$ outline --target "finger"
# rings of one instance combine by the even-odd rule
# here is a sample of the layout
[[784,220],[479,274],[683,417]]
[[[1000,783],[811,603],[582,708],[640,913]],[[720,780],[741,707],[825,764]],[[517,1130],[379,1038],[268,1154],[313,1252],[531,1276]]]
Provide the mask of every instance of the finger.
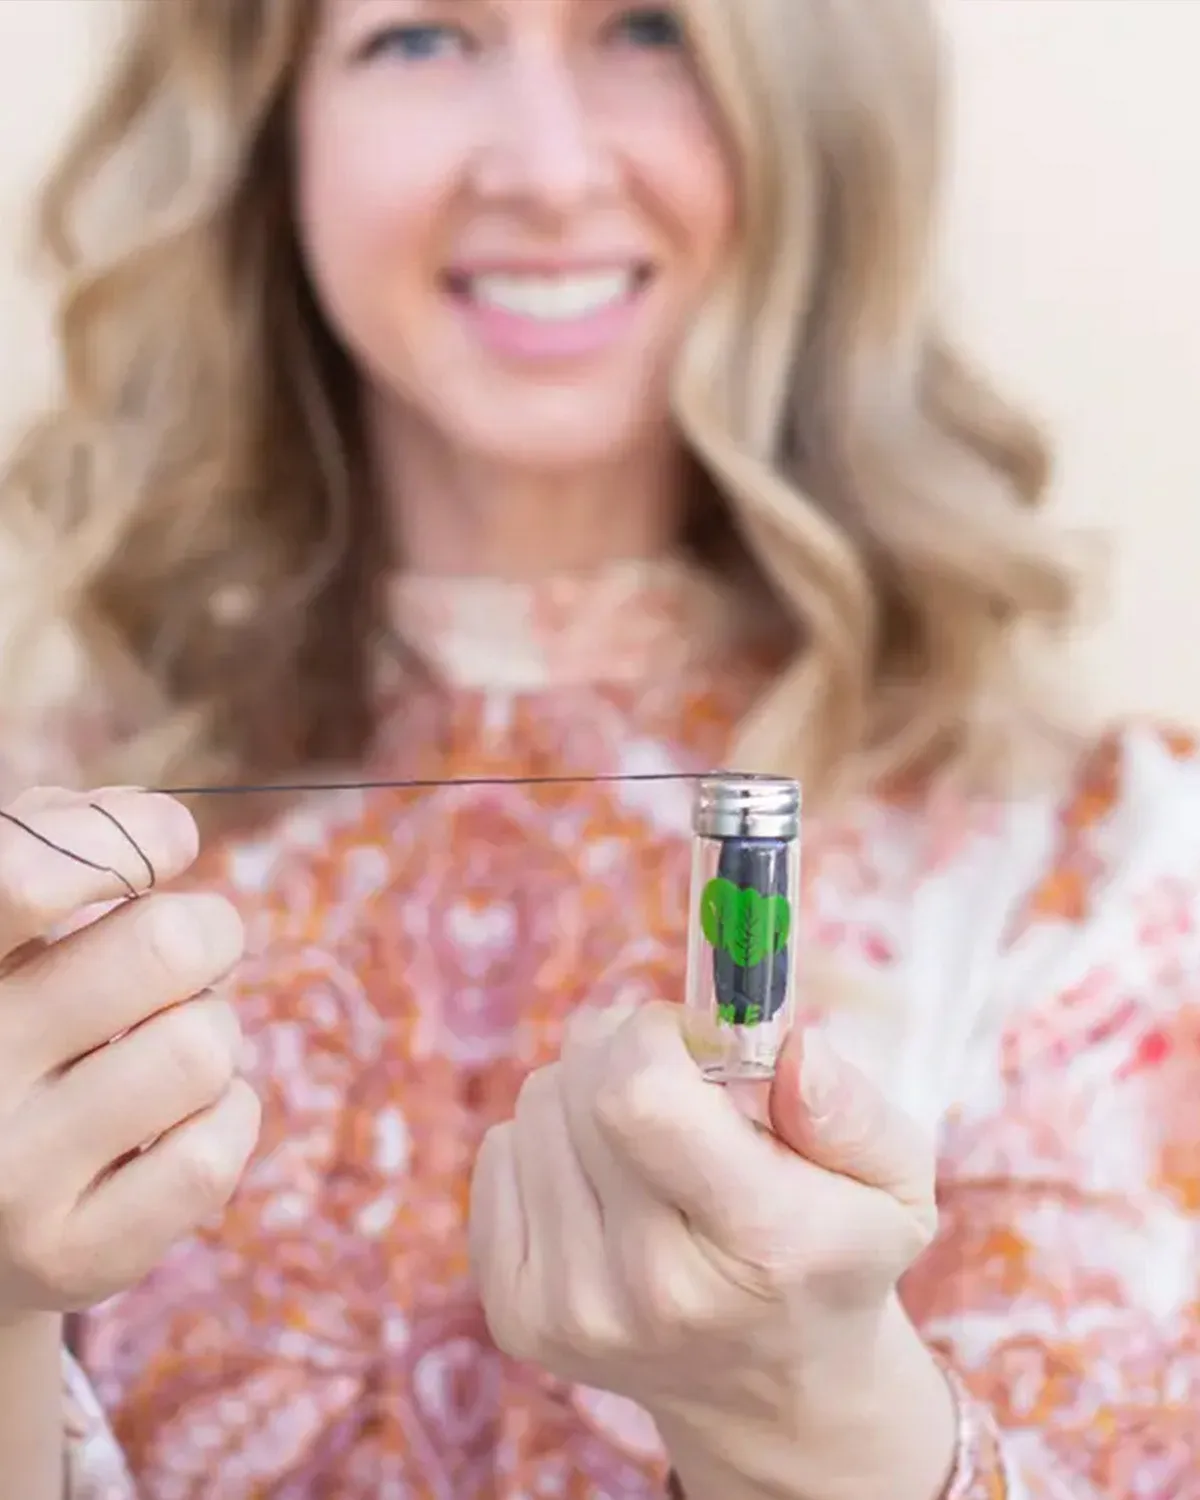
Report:
[[571,1145],[595,1197],[602,1225],[606,1227],[610,1217],[628,1214],[631,1197],[656,1202],[643,1180],[616,1156],[598,1126],[594,1102],[610,1082],[612,1050],[609,1044],[617,1037],[638,1008],[631,1006],[579,1011],[571,1019],[565,1031],[562,1050],[560,1094]]
[[34,1095],[22,1112],[22,1153],[35,1175],[25,1188],[31,1198],[39,1192],[36,1174],[50,1161],[56,1163],[52,1182],[45,1183],[59,1201],[83,1197],[94,1183],[125,1156],[171,1131],[184,1121],[212,1107],[226,1092],[237,1074],[242,1045],[240,1028],[231,1005],[209,994],[160,1013],[110,1046],[101,1048]]
[[535,1351],[530,1347],[529,1322],[522,1317],[523,1268],[528,1257],[529,1233],[515,1158],[513,1124],[508,1122],[488,1130],[477,1156],[470,1187],[469,1226],[469,1254],[488,1328],[497,1347],[514,1358],[528,1358]]
[[[61,788],[47,787],[37,787],[26,791],[20,798],[19,805],[21,810],[18,816],[24,821],[33,814],[49,807],[75,806],[78,801],[78,794]],[[0,945],[0,979],[4,978],[49,944],[50,939],[43,934],[22,941],[9,952]],[[3,935],[3,916],[0,908],[0,940]],[[17,826],[0,820],[0,834],[5,826]]]
[[789,1178],[782,1173],[782,1148],[747,1120],[719,1087],[705,1081],[683,1042],[679,1007],[657,1003],[642,1008],[613,1039],[608,1078],[596,1093],[595,1113],[601,1133],[619,1160],[629,1163],[657,1196],[676,1207],[705,1239],[734,1255],[748,1252],[759,1236],[772,1232],[782,1195],[800,1190],[794,1157]]
[[124,897],[149,888],[148,865],[153,867],[159,883],[180,875],[194,860],[199,846],[195,822],[181,803],[163,795],[117,789],[73,796],[38,789],[15,800],[0,818],[0,953],[8,954],[29,940],[43,936],[83,907]]
[[527,1228],[527,1255],[521,1274],[526,1308],[540,1301],[540,1319],[546,1332],[558,1343],[578,1353],[597,1353],[618,1343],[623,1333],[622,1311],[607,1261],[601,1204],[576,1152],[564,1105],[561,1067],[552,1065],[529,1076],[519,1096],[513,1124],[513,1150]]
[[642,1008],[641,1004],[620,1002],[614,1004],[599,1006],[586,1005],[578,1008],[570,1015],[564,1028],[560,1052],[562,1061],[593,1052],[619,1033],[629,1019]]
[[[710,1325],[721,1316],[726,1299],[715,1278],[713,1262],[694,1241],[678,1208],[655,1193],[647,1181],[616,1155],[597,1122],[594,1101],[605,1085],[612,1058],[605,1029],[569,1027],[564,1043],[560,1092],[574,1151],[599,1200],[605,1246],[615,1273],[615,1296],[639,1326],[643,1337],[652,1337],[660,1346],[690,1332],[699,1323]],[[606,1030],[615,1037],[619,1028]]]
[[[513,1147],[524,1207],[530,1227],[547,1228],[557,1242],[560,1230],[570,1226],[571,1233],[598,1239],[602,1209],[575,1153],[562,1098],[560,1065],[551,1065],[531,1073],[520,1090],[513,1120]],[[542,1257],[543,1245],[530,1244],[527,1255],[531,1264]],[[561,1260],[561,1251],[555,1251],[551,1258]]]
[[817,1029],[794,1030],[781,1052],[770,1094],[769,1106],[772,1129],[787,1146],[818,1166],[884,1192],[914,1211],[924,1223],[936,1221],[935,1196],[936,1154],[933,1143],[910,1116],[894,1106],[859,1070],[837,1055]]
[[634,1013],[633,1009],[612,1007],[601,1010],[583,1010],[572,1016],[565,1029],[561,1054],[561,1092],[566,1123],[573,1149],[578,1157],[598,1203],[601,1222],[606,1225],[610,1216],[605,1205],[617,1210],[623,1196],[634,1187],[645,1190],[640,1178],[617,1160],[598,1128],[594,1108],[595,1099],[608,1080],[609,1044]]
[[23,943],[6,956],[0,956],[0,981],[15,972],[50,946],[50,940],[43,938],[36,938]]
[[89,926],[41,950],[0,984],[0,1041],[11,1086],[26,1088],[163,1010],[219,982],[242,957],[245,931],[235,907],[215,895],[170,893],[122,905]]
[[110,1294],[141,1279],[163,1259],[174,1242],[198,1228],[227,1205],[255,1148],[261,1121],[260,1103],[250,1086],[239,1078],[211,1107],[187,1120],[143,1153],[138,1154],[97,1184],[70,1216],[66,1229],[64,1281],[88,1287],[91,1299],[98,1300],[94,1287],[98,1269],[105,1283],[98,1296]]

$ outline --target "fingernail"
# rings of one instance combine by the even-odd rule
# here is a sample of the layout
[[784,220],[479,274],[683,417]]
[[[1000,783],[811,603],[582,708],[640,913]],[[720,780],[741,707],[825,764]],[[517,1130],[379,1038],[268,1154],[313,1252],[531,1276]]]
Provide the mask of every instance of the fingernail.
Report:
[[841,1071],[839,1061],[822,1034],[816,1029],[805,1032],[803,1037],[800,1076],[801,1099],[809,1116],[818,1120],[828,1117],[834,1110],[841,1080]]

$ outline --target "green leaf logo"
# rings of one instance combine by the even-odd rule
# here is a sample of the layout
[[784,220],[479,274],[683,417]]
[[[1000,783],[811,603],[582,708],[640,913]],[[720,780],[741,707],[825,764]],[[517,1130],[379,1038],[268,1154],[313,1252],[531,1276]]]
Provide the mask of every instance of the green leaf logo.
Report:
[[781,952],[788,942],[791,926],[791,910],[789,900],[781,895],[764,896],[752,888],[740,888],[727,879],[719,877],[708,882],[702,893],[700,905],[701,928],[707,942],[714,948],[727,954],[738,968],[750,968],[763,961],[768,955]]
[[707,942],[714,948],[720,950],[724,948],[724,934],[729,924],[739,893],[738,888],[728,879],[718,877],[708,881],[702,893],[700,907],[701,928]]
[[749,968],[762,961],[768,951],[768,939],[766,931],[765,902],[757,891],[748,888],[738,890],[731,911],[732,919],[725,934],[725,949],[739,968]]
[[786,946],[791,934],[791,909],[789,900],[781,895],[773,895],[764,902],[767,909],[767,917],[769,937],[769,951],[773,953],[781,953]]

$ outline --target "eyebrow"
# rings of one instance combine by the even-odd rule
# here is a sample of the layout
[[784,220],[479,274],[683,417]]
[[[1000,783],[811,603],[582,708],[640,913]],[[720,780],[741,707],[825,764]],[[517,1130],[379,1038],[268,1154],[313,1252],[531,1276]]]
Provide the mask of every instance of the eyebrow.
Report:
[[[361,10],[366,11],[378,8],[382,9],[395,4],[397,0],[333,0],[333,3],[351,14]],[[482,5],[489,6],[493,0],[440,0],[441,6],[455,8],[478,8]],[[421,8],[436,2],[435,0],[408,0],[411,5]]]
[[[480,12],[494,12],[497,7],[497,0],[409,0],[410,4],[422,9],[436,4],[440,9],[466,10]],[[344,8],[346,12],[352,15],[360,10],[369,12],[372,8],[385,8],[391,4],[395,4],[397,0],[331,0],[336,7]]]

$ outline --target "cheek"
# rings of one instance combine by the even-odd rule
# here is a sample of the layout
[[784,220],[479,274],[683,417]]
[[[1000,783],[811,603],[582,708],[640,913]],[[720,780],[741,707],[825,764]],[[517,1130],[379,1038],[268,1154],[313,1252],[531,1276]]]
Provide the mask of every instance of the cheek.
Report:
[[630,152],[640,163],[639,176],[657,201],[661,216],[674,227],[678,250],[695,278],[706,280],[727,255],[733,236],[736,213],[735,173],[731,156],[712,125],[698,108],[661,121],[657,130],[646,130],[630,142]]
[[702,161],[694,158],[686,181],[682,174],[678,178],[681,203],[686,193],[686,208],[692,232],[692,241],[699,268],[706,279],[723,263],[731,247],[736,216],[735,197],[730,166],[724,156],[714,152],[713,157]]
[[296,191],[297,228],[314,286],[330,317],[357,343],[355,332],[369,331],[370,322],[385,309],[398,310],[407,295],[427,285],[438,269],[438,229],[448,173],[444,151],[409,151],[403,143],[413,137],[400,123],[355,113],[340,118],[336,112],[315,113],[303,122],[297,138]]
[[406,189],[402,171],[350,142],[341,150],[337,141],[327,141],[299,165],[297,183],[297,227],[318,287],[340,296],[351,292],[367,296],[384,270],[397,273],[396,258],[411,244],[410,221],[419,215],[419,204]]

